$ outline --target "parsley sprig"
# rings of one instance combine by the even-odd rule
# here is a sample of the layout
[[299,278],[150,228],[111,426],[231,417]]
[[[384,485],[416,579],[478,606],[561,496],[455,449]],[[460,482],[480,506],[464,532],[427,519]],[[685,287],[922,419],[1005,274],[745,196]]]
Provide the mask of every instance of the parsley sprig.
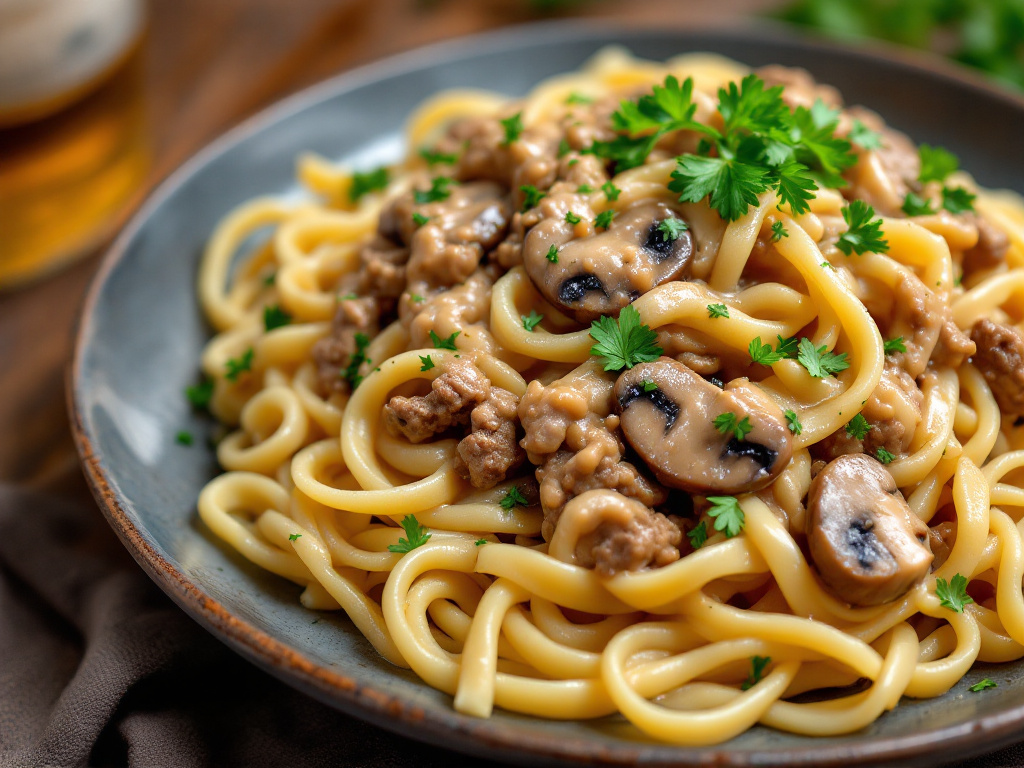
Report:
[[751,671],[746,681],[741,684],[741,690],[747,691],[763,679],[767,666],[772,662],[770,657],[753,656],[751,659]]
[[694,550],[699,549],[707,541],[708,535],[705,521],[701,521],[697,526],[687,532],[687,537]]
[[521,492],[517,486],[511,486],[505,493],[503,497],[499,502],[502,509],[509,512],[516,506],[528,506],[528,500]]
[[740,420],[733,412],[725,412],[720,414],[713,420],[713,424],[717,431],[723,434],[731,432],[737,440],[744,440],[746,436],[752,429],[749,416],[745,416]]
[[712,506],[708,511],[709,516],[715,519],[714,528],[719,531],[723,531],[728,539],[738,535],[745,523],[745,515],[739,504],[738,500],[733,496],[708,496],[707,501],[711,502]]
[[251,371],[254,354],[254,349],[251,347],[244,351],[240,357],[236,358],[230,358],[225,361],[225,378],[231,381],[236,381],[242,373]]
[[538,313],[532,309],[529,315],[521,315],[524,329],[530,332],[533,332],[535,328],[543,319],[544,315]]
[[350,201],[354,203],[370,192],[385,189],[389,182],[389,173],[387,167],[380,167],[372,171],[353,173],[350,187],[348,192]]
[[846,256],[850,256],[854,253],[861,254],[868,252],[881,253],[886,253],[889,249],[888,241],[884,239],[881,229],[882,222],[881,218],[875,218],[875,212],[873,208],[861,200],[855,200],[842,209],[842,216],[848,226],[847,231],[841,234],[836,245]]
[[800,339],[797,359],[813,378],[824,378],[830,375],[835,375],[849,367],[846,353],[837,354],[827,351],[826,345],[816,348],[809,339],[805,337]]
[[445,176],[437,176],[432,179],[430,188],[427,190],[414,190],[413,195],[415,203],[422,204],[445,201],[450,195],[449,186],[459,183],[452,178]]
[[271,305],[264,308],[263,318],[264,322],[264,327],[267,332],[290,324],[292,320],[292,316],[278,305]]
[[461,333],[461,331],[455,331],[449,336],[443,339],[434,331],[430,329],[429,336],[435,349],[443,349],[455,351],[457,350],[455,340]]
[[347,380],[353,390],[358,387],[364,377],[360,375],[359,371],[363,363],[368,363],[372,361],[366,356],[366,350],[370,342],[370,338],[365,334],[357,332],[354,337],[356,347],[350,358],[347,366],[339,372],[341,376]]
[[591,324],[590,335],[595,341],[590,354],[604,358],[604,371],[616,371],[633,367],[642,362],[651,362],[658,359],[664,350],[657,344],[657,333],[641,322],[639,312],[631,304],[622,309],[617,321],[607,316],[602,316]]
[[408,538],[400,537],[397,544],[392,544],[387,547],[388,551],[396,553],[407,553],[427,543],[432,534],[428,532],[428,528],[422,527],[414,515],[406,515],[402,520],[401,524]]
[[852,437],[859,440],[863,440],[871,430],[871,425],[861,413],[857,413],[845,427],[846,433]]
[[936,579],[935,591],[941,606],[958,613],[962,613],[966,605],[975,601],[967,593],[966,588],[968,584],[967,578],[957,572],[948,582],[943,578]]

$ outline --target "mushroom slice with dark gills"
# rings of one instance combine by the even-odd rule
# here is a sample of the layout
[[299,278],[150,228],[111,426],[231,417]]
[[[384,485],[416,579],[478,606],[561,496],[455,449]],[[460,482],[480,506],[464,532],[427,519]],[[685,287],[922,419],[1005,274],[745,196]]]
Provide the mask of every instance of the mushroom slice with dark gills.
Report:
[[[621,415],[621,428],[626,438],[663,484],[701,495],[716,493],[729,495],[757,490],[767,485],[779,475],[792,457],[792,442],[783,412],[760,388],[745,379],[734,379],[721,390],[685,365],[664,356],[657,361],[638,365],[622,374],[616,383],[614,392]],[[722,432],[714,424],[716,417],[731,413],[744,428]]]
[[815,477],[808,494],[808,544],[812,560],[823,582],[838,597],[853,605],[870,606],[882,604],[899,598],[928,573],[933,559],[928,542],[928,527],[911,509],[898,489],[893,478],[880,462],[863,454],[849,454],[833,460]]
[[694,248],[693,238],[682,217],[667,205],[660,203],[643,203],[623,211],[613,219],[607,230],[589,236],[574,239],[574,226],[562,219],[546,218],[529,231],[524,242],[523,258],[526,271],[543,297],[582,323],[588,323],[603,315],[617,315],[620,309],[659,284],[688,277]]

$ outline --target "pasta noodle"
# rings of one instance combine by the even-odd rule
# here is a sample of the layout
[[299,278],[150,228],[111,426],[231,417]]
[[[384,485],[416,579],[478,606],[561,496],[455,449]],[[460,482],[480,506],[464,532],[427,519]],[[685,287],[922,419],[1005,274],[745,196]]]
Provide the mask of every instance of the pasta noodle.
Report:
[[[908,697],[939,697],[979,662],[1024,657],[1024,333],[1024,205],[1014,193],[985,191],[953,166],[938,174],[921,163],[944,161],[798,71],[765,68],[751,81],[744,66],[711,55],[686,55],[659,65],[606,49],[580,71],[546,80],[518,103],[478,90],[445,92],[426,101],[405,127],[412,154],[389,169],[359,174],[315,156],[299,158],[299,177],[311,193],[303,204],[258,197],[227,216],[212,236],[198,277],[200,302],[216,333],[201,356],[213,386],[209,410],[232,430],[216,448],[224,472],[201,491],[198,513],[211,531],[256,564],[300,585],[307,608],[343,611],[383,657],[452,696],[457,711],[487,718],[495,707],[545,718],[580,719],[619,713],[650,738],[688,746],[721,743],[757,724],[810,736],[856,732]],[[759,86],[797,128],[779,141],[815,180],[803,199],[781,180],[793,167],[760,156],[745,167],[767,179],[732,216],[717,195],[740,176],[719,175],[715,189],[686,192],[697,169],[749,161],[729,155],[728,131],[757,114],[729,112],[729,83],[736,98]],[[808,148],[812,131],[827,151],[844,151],[850,161],[835,169]],[[689,115],[675,115],[659,93],[693,105]],[[613,156],[650,139],[637,163]],[[272,230],[240,260],[243,243]]]

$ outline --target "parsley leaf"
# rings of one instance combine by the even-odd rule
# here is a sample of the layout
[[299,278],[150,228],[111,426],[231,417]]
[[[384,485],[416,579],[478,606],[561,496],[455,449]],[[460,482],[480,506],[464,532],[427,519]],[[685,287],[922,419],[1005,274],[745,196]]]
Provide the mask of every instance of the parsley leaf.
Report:
[[460,335],[461,331],[454,331],[449,337],[442,339],[432,330],[430,330],[429,335],[435,349],[457,350],[455,343],[456,336]]
[[745,416],[739,421],[735,413],[725,412],[718,416],[713,420],[713,424],[720,433],[725,434],[731,431],[736,439],[742,441],[751,430],[752,428],[749,417]]
[[522,112],[519,112],[506,119],[499,120],[504,129],[505,137],[503,145],[506,146],[517,140],[520,136],[524,128],[521,118]]
[[292,319],[291,315],[285,311],[278,305],[264,307],[263,317],[265,330],[268,332],[277,328],[285,326],[291,323]]
[[524,196],[523,202],[521,210],[524,212],[538,205],[541,199],[545,197],[547,193],[540,191],[535,185],[522,185],[518,188]]
[[566,138],[563,137],[560,141],[557,150],[557,157],[562,158],[572,150]]
[[601,189],[609,202],[614,202],[618,200],[622,190],[616,186],[616,185],[610,180],[601,185]]
[[992,688],[998,687],[995,682],[988,678],[985,678],[974,685],[970,686],[969,690],[972,692],[980,692]]
[[650,379],[644,379],[641,383],[642,388],[645,393],[649,393],[659,389],[658,385],[654,381]]
[[786,410],[784,413],[788,423],[788,427],[791,433],[795,435],[800,435],[802,432],[802,425],[798,418],[798,415],[793,410]]
[[958,214],[973,211],[976,195],[965,188],[961,187],[955,187],[953,188],[944,186],[942,190],[942,206],[948,211],[954,214]]
[[779,242],[784,237],[788,237],[789,234],[781,220],[773,223],[771,227],[772,234],[771,239],[772,242]]
[[420,148],[419,153],[420,157],[424,159],[430,166],[438,164],[454,165],[458,160],[458,156],[454,154],[450,154],[433,151],[427,148]]
[[581,217],[578,215],[571,211],[567,211],[564,218],[566,222],[575,225],[581,223]]
[[798,350],[797,339],[794,337],[784,338],[779,335],[777,335],[778,344],[775,350],[786,358],[795,359],[797,356]]
[[294,533],[289,535],[288,539],[291,543],[295,541],[302,536],[302,534]]
[[922,183],[933,181],[941,182],[958,169],[959,163],[955,155],[940,147],[935,147],[925,144],[921,144],[918,149],[918,153],[920,161],[920,170],[918,178]]
[[356,202],[368,193],[386,188],[389,182],[389,173],[387,167],[380,167],[372,171],[363,173],[359,172],[353,173],[351,184],[349,188],[349,198],[351,202]]
[[872,427],[863,414],[857,413],[845,427],[846,433],[856,439],[863,440],[870,431]]
[[543,319],[544,315],[536,313],[536,310],[531,310],[530,315],[521,315],[524,329],[528,331],[533,332],[535,328]]
[[687,537],[691,545],[695,550],[700,548],[706,542],[708,537],[706,525],[704,521],[702,521],[696,526],[686,533]]
[[908,216],[922,216],[931,215],[936,212],[930,200],[919,196],[912,192],[908,192],[900,209]]
[[800,339],[797,359],[813,378],[823,378],[829,375],[834,375],[850,367],[846,359],[847,353],[842,353],[837,355],[827,351],[827,346],[824,345],[816,349],[810,339],[805,337]]
[[736,498],[732,496],[710,496],[706,499],[714,505],[709,509],[708,514],[715,519],[714,528],[720,531],[724,531],[727,538],[731,538],[737,535],[743,528],[745,521],[745,516]]
[[412,215],[412,219],[418,228],[419,227],[424,225],[430,221],[430,217],[424,215],[418,212],[414,212]]
[[263,285],[268,287],[274,285],[276,280],[276,271],[268,274],[263,278]]
[[958,573],[953,576],[949,582],[942,578],[937,578],[935,591],[940,600],[940,605],[957,613],[962,613],[966,604],[975,602],[967,593],[966,588],[969,581],[962,575]]
[[590,354],[605,358],[604,371],[616,371],[625,368],[631,368],[641,362],[650,362],[656,360],[663,352],[662,348],[656,344],[657,334],[650,327],[641,323],[639,312],[630,304],[621,310],[618,321],[604,315],[591,324],[590,335],[595,341]]
[[888,241],[883,238],[881,230],[882,221],[880,217],[876,219],[874,209],[861,200],[855,200],[842,209],[842,215],[848,226],[847,231],[841,234],[836,244],[840,251],[849,256],[854,253],[861,254],[866,252],[885,253],[889,250]]
[[557,245],[552,244],[549,248],[545,256],[548,261],[552,263],[558,263],[558,249]]
[[484,545],[489,542],[488,541],[487,539],[479,539],[474,542],[475,546],[480,546]]
[[907,349],[902,336],[889,340],[885,340],[883,344],[884,353],[887,355],[897,353],[906,353]]
[[236,381],[243,372],[251,371],[254,353],[253,348],[249,347],[239,358],[229,358],[225,363],[226,372],[225,377],[231,381]]
[[709,318],[729,318],[729,312],[728,308],[725,304],[719,303],[717,304],[711,304],[707,305],[708,314]]
[[204,410],[208,408],[214,389],[214,382],[204,376],[200,383],[194,386],[187,386],[184,391],[186,398],[192,407],[198,410]]
[[349,360],[349,362],[345,369],[339,372],[341,376],[347,380],[353,390],[360,384],[363,378],[358,372],[362,364],[371,362],[366,355],[366,350],[370,342],[370,338],[365,334],[357,332],[354,337],[356,348]]
[[763,365],[769,366],[783,359],[786,355],[781,351],[773,351],[771,344],[762,344],[760,336],[753,339],[748,346],[748,352],[753,362]]
[[178,444],[185,446],[189,446],[193,445],[194,440],[193,436],[190,432],[182,430],[176,433],[175,439]]
[[398,553],[407,553],[427,543],[431,536],[427,528],[421,526],[414,515],[406,515],[402,520],[401,524],[409,539],[400,536],[398,544],[393,544],[388,546],[388,551]]
[[880,134],[868,128],[859,120],[854,120],[852,127],[848,135],[849,141],[867,150],[882,149],[882,143]]
[[751,658],[751,671],[746,681],[741,684],[741,690],[747,691],[763,679],[767,667],[771,662],[771,657],[766,657],[755,656]]
[[661,236],[662,242],[673,242],[679,238],[684,231],[688,230],[688,225],[682,220],[677,218],[671,217],[660,222],[657,229]]
[[565,104],[570,105],[576,104],[583,105],[593,103],[593,98],[573,91],[565,100]]
[[890,452],[883,448],[878,448],[876,454],[876,458],[882,463],[887,465],[892,462],[895,458],[894,454],[890,453]]
[[595,217],[594,222],[595,228],[600,228],[607,229],[610,225],[616,213],[613,209],[609,209],[602,212]]
[[421,362],[421,367],[420,371],[423,372],[433,369],[436,366],[429,355],[425,356],[418,356]]
[[588,184],[582,184],[577,187],[576,192],[580,194],[589,194],[593,193],[593,188]]
[[750,207],[758,204],[758,195],[769,187],[768,173],[762,166],[722,157],[702,157],[694,155],[685,155],[677,159],[677,168],[671,173],[672,179],[667,188],[678,193],[680,202],[697,202],[710,195],[709,204],[718,211],[725,220],[732,221],[740,218]]
[[516,506],[528,506],[529,502],[516,485],[506,490],[504,497],[499,502],[502,509],[506,511],[510,511]]
[[449,186],[458,183],[454,179],[444,176],[437,176],[432,179],[430,190],[414,190],[413,195],[416,204],[424,204],[434,202],[438,202],[446,200],[450,194]]

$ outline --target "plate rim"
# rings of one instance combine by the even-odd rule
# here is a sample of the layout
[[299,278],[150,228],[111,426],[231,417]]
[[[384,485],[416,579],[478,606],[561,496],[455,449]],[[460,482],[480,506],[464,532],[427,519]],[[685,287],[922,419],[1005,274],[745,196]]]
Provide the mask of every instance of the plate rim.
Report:
[[603,765],[687,766],[806,765],[833,766],[865,765],[894,760],[923,760],[941,755],[947,760],[989,752],[1020,739],[1024,722],[1024,704],[948,726],[896,736],[883,736],[854,744],[824,744],[809,737],[806,745],[737,752],[723,744],[708,748],[688,748],[642,741],[599,744],[582,737],[567,739],[492,720],[472,718],[452,710],[438,714],[340,673],[317,665],[301,653],[235,615],[164,558],[138,529],[108,478],[113,476],[88,427],[81,369],[92,338],[96,304],[106,284],[143,227],[177,189],[226,151],[268,126],[330,98],[409,71],[454,62],[487,52],[515,50],[526,38],[531,42],[585,41],[626,32],[634,36],[703,35],[711,38],[775,43],[814,54],[840,48],[845,54],[884,62],[953,81],[1024,111],[1024,94],[1016,94],[959,65],[934,56],[875,41],[858,41],[856,45],[810,34],[772,20],[685,28],[677,22],[667,26],[591,19],[567,19],[514,25],[444,40],[380,58],[326,78],[275,101],[217,136],[155,184],[105,253],[82,301],[65,388],[72,435],[89,487],[108,523],[142,569],[186,614],[243,657],[297,689],[346,714],[419,740],[486,758],[524,762],[586,762]]

